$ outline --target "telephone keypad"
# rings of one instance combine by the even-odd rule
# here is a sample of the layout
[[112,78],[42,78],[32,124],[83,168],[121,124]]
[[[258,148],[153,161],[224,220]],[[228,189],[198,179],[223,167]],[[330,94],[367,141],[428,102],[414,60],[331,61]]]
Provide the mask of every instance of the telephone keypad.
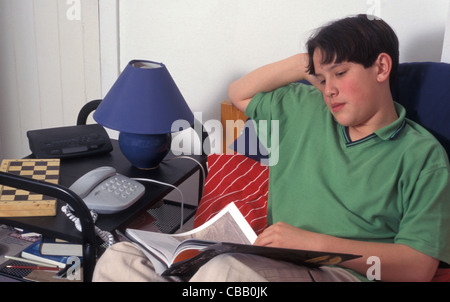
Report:
[[111,167],[99,167],[87,173],[76,181],[70,188],[75,193],[81,197],[89,209],[94,210],[100,214],[111,214],[125,209],[141,198],[145,191],[145,187],[140,183],[123,175],[117,173],[115,169]]
[[105,180],[84,199],[85,202],[90,209],[94,209],[101,214],[111,214],[121,210],[125,209],[139,199],[145,193],[145,187],[140,183],[124,176],[120,174],[117,174]]
[[126,199],[132,195],[138,188],[139,183],[133,183],[130,179],[121,177],[118,175],[113,177],[112,177],[104,182],[105,183],[101,185],[101,189],[102,189],[121,197],[121,198]]

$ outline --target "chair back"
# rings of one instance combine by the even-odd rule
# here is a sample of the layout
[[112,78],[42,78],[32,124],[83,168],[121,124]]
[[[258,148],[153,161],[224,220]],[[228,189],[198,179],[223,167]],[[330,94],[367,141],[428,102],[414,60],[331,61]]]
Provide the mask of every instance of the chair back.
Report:
[[450,155],[450,64],[434,62],[415,62],[413,63],[403,63],[399,65],[397,78],[393,86],[393,97],[395,101],[403,105],[407,112],[407,117],[423,126],[437,138],[446,150],[448,155]]

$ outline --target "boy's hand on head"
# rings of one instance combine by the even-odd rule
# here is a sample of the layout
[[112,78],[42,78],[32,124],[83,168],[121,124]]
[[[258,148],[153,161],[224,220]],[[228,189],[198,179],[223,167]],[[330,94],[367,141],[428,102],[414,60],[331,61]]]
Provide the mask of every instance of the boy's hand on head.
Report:
[[251,99],[259,92],[268,92],[291,83],[300,81],[301,80],[307,80],[316,87],[317,81],[316,77],[308,73],[309,58],[307,53],[300,53],[282,60],[265,65],[247,74],[246,75],[230,84],[228,92],[230,101],[240,110],[244,112]]

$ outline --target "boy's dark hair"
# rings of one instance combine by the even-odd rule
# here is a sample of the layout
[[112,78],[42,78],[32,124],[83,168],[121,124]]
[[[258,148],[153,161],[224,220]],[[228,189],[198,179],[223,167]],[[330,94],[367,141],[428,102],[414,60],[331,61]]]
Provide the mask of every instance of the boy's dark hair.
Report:
[[322,52],[324,64],[339,63],[346,61],[361,64],[366,68],[371,67],[381,53],[386,53],[392,58],[392,70],[390,74],[390,86],[394,82],[399,62],[399,44],[397,36],[390,26],[382,20],[365,14],[361,14],[354,17],[345,18],[331,23],[319,29],[315,35],[311,36],[306,45],[309,56],[309,60],[308,73],[315,74],[313,59],[314,52],[318,47]]

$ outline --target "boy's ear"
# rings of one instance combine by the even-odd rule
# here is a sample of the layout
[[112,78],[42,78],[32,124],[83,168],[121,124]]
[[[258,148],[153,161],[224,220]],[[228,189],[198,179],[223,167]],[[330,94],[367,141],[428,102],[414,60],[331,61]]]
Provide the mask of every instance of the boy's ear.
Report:
[[392,69],[392,60],[390,56],[386,53],[381,53],[378,57],[375,63],[377,67],[377,79],[379,82],[383,82],[387,80],[389,80],[389,76]]

